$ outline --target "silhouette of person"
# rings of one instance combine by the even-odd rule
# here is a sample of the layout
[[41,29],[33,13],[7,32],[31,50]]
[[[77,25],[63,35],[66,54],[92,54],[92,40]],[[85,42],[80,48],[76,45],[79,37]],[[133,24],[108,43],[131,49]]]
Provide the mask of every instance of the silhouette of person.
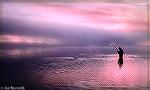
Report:
[[119,58],[123,58],[124,51],[123,51],[121,47],[119,47],[117,53],[118,51],[119,57]]
[[119,47],[117,53],[118,51],[119,56],[118,63],[120,67],[120,69],[123,63],[123,56],[124,52],[121,47]]

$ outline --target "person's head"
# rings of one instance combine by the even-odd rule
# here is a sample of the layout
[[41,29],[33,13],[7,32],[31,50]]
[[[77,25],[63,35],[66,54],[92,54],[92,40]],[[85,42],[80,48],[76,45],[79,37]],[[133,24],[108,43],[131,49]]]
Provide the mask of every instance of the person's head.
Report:
[[121,50],[122,50],[120,46],[118,49]]

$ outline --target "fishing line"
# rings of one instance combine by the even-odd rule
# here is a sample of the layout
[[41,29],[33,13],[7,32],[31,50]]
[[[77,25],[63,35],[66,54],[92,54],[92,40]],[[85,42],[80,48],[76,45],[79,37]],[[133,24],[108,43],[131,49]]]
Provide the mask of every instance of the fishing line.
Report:
[[[118,51],[118,49],[114,44],[109,41],[105,41],[110,44]],[[130,56],[128,56],[128,55],[124,53],[124,56],[128,58],[130,58]],[[123,50],[124,52],[124,49]],[[133,58],[132,57],[132,59],[133,59]]]

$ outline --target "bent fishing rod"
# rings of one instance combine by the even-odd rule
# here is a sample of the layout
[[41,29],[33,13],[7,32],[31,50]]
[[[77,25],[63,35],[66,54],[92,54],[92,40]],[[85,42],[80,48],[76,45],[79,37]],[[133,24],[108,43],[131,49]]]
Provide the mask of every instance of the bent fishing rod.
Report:
[[[118,48],[112,43],[108,41],[105,41],[109,43],[118,51]],[[125,56],[125,51],[124,54]]]
[[105,41],[109,43],[118,51],[118,48],[112,43],[108,41]]

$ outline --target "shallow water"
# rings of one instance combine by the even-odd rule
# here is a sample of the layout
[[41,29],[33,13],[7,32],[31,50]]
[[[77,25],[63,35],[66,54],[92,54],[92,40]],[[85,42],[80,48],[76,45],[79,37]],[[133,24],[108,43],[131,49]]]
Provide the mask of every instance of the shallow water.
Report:
[[[35,74],[35,76],[39,77],[40,80],[43,85],[54,84],[62,84],[72,86],[87,87],[107,87],[105,86],[111,87],[115,86],[116,87],[134,87],[139,86],[143,87],[147,85],[147,70],[146,63],[147,63],[145,60],[138,56],[134,55],[130,56],[130,54],[128,57],[124,58],[124,63],[122,67],[120,68],[117,62],[118,58],[117,55],[106,55],[106,58],[99,58],[101,57],[95,58],[97,57],[88,58],[68,59],[68,57],[58,58],[43,58],[43,60],[46,60],[44,64],[43,65],[39,65],[34,72]],[[55,62],[51,63],[45,63],[54,61],[55,59]],[[131,58],[133,57],[138,57],[140,58]],[[63,62],[59,61],[62,60],[63,60]]]
[[[22,85],[26,87],[26,88],[31,87],[37,87],[48,88],[50,89],[55,87],[56,88],[62,86],[58,89],[62,89],[62,87],[73,89],[70,87],[74,87],[73,90],[76,88],[85,89],[106,88],[110,87],[115,88],[115,87],[122,88],[142,88],[147,87],[148,83],[149,83],[148,78],[147,55],[141,54],[132,53],[132,54],[128,53],[124,55],[124,62],[122,67],[120,68],[117,62],[118,60],[118,55],[116,54],[104,52],[104,54],[101,48],[100,50],[102,51],[100,53],[96,48],[95,50],[91,49],[91,48],[87,50],[87,48],[82,50],[79,48],[67,49],[69,48],[63,50],[57,49],[31,49],[24,51],[22,51],[26,49],[11,49],[14,50],[14,51],[8,50],[7,52],[5,49],[1,55],[3,59],[0,64],[3,68],[2,73],[3,71],[2,80],[2,85]],[[73,56],[79,57],[75,60]]]

